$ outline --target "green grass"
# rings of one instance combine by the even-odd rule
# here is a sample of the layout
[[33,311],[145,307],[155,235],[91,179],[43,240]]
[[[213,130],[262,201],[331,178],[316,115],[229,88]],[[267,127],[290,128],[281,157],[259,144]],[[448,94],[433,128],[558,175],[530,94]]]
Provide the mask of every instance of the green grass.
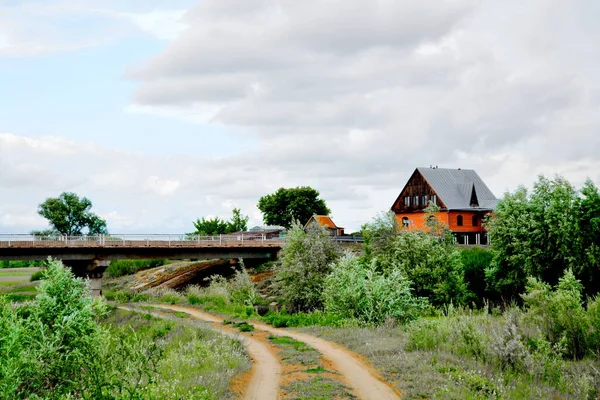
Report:
[[250,370],[251,362],[243,346],[240,342],[182,320],[167,320],[140,313],[115,310],[101,323],[114,331],[129,335],[136,335],[136,340],[158,344],[162,350],[162,355],[158,361],[156,374],[144,389],[144,398],[177,399],[221,399],[236,397],[229,390],[231,382],[237,375]]
[[283,312],[270,312],[263,316],[262,320],[271,325],[278,328],[289,327],[320,326],[356,326],[358,322],[346,319],[337,315],[316,311],[312,313],[304,313],[290,314]]
[[299,400],[299,399],[314,400],[328,400],[334,398],[355,399],[356,397],[352,395],[348,388],[343,385],[339,382],[323,376],[318,375],[311,379],[305,380],[297,380],[286,386],[283,389],[288,392],[293,393],[293,398]]
[[37,286],[35,285],[28,285],[24,286],[21,286],[10,290],[9,293],[29,292],[37,292]]
[[15,286],[21,284],[20,282],[10,282],[0,281],[0,287],[8,287]]
[[27,272],[5,272],[1,270],[0,271],[0,277],[27,277],[31,276],[34,272],[33,270],[31,273]]
[[241,322],[239,323],[233,323],[232,325],[233,327],[238,329],[242,332],[251,332],[255,329],[253,325],[249,324],[246,322]]

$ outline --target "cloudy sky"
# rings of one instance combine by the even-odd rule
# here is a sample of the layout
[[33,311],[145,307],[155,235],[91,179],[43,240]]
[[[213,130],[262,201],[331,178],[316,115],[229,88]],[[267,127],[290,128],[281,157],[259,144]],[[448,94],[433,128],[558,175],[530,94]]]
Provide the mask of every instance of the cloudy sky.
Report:
[[0,233],[22,233],[47,226],[35,211],[42,200],[68,190],[89,197],[113,233],[178,233],[192,231],[192,221],[201,216],[229,216],[233,207],[240,207],[254,225],[262,222],[256,206],[259,197],[280,187],[314,186],[328,203],[335,221],[351,231],[391,205],[416,166],[475,168],[497,196],[522,184],[530,186],[538,174],[563,175],[579,186],[587,177],[600,183],[600,24],[600,2],[593,0],[169,0],[0,0]]

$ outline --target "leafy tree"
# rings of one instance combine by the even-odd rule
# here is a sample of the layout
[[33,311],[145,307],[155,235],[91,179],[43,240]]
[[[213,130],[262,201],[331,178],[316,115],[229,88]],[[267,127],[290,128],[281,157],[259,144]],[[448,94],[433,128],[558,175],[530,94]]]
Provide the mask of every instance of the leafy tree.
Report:
[[596,293],[600,286],[600,194],[598,189],[591,180],[587,180],[581,190],[581,195],[577,201],[580,240],[583,251],[580,267],[585,267],[578,270],[578,275],[585,284],[587,294]]
[[[593,186],[588,185],[582,200],[577,191],[565,178],[557,177],[551,181],[541,175],[530,193],[522,186],[513,193],[505,193],[487,226],[495,253],[494,260],[487,276],[489,286],[494,289],[506,300],[517,299],[517,295],[524,291],[527,277],[531,276],[553,285],[557,284],[566,269],[570,268],[581,274],[590,261],[581,256],[587,253],[582,240],[581,229],[593,231],[594,217],[595,207]],[[589,254],[594,254],[594,248],[588,242]]]
[[236,232],[240,232],[247,231],[248,227],[247,225],[249,218],[247,215],[243,216],[239,208],[234,208],[232,212],[232,216],[230,222],[229,220],[228,227],[229,233]]
[[207,219],[206,218],[198,219],[194,223],[195,230],[191,235],[212,235],[227,234],[235,232],[246,231],[247,229],[247,223],[250,217],[242,215],[240,208],[234,208],[232,212],[232,216],[229,222],[218,217]]
[[319,198],[319,192],[311,187],[298,187],[294,188],[280,188],[275,193],[266,195],[260,198],[257,207],[263,214],[264,223],[270,225],[279,225],[288,228],[292,226],[293,221],[299,221],[304,224],[314,215],[328,215],[330,212],[324,200]]
[[107,234],[106,221],[90,211],[92,207],[92,203],[87,197],[79,198],[75,193],[65,192],[56,198],[49,198],[39,205],[38,212],[41,216],[47,219],[53,229],[54,233],[71,236],[74,235],[80,235],[86,233],[92,235],[103,234]]
[[486,272],[490,267],[494,258],[494,252],[478,247],[473,247],[466,249],[461,249],[460,252],[463,264],[464,278],[467,288],[473,295],[473,301],[480,308],[483,304],[483,300],[486,299],[496,300],[493,293],[489,293],[486,286]]
[[202,235],[214,235],[225,234],[227,231],[227,221],[222,220],[218,217],[207,219],[203,217],[199,219],[193,223],[196,230],[191,234]]
[[295,222],[288,233],[286,241],[282,248],[275,272],[275,285],[279,291],[288,311],[310,311],[323,308],[323,286],[325,277],[331,272],[332,265],[340,256],[339,246],[331,238],[324,228],[316,226],[310,226],[306,232],[300,223]]

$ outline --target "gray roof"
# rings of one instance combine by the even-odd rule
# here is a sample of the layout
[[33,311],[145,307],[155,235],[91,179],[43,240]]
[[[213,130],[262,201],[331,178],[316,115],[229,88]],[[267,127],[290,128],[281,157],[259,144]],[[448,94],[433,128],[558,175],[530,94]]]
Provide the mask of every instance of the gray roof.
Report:
[[[496,208],[498,200],[479,176],[474,170],[466,169],[449,169],[437,168],[417,168],[417,169],[437,194],[440,200],[445,204],[448,209],[471,210],[490,210]],[[474,187],[478,202],[478,207],[471,207],[471,196]]]

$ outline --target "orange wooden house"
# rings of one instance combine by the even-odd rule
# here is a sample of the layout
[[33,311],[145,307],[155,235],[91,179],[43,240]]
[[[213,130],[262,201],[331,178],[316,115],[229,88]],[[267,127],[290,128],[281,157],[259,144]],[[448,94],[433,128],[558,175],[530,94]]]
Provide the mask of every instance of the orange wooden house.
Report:
[[325,228],[329,231],[332,236],[344,236],[344,228],[337,226],[329,216],[323,215],[313,215],[305,225],[305,229],[306,228],[314,224]]
[[441,209],[434,217],[441,223],[446,225],[454,234],[458,243],[463,244],[488,244],[487,234],[482,224],[482,219],[497,207],[498,200],[475,171],[467,169],[450,169],[432,167],[416,169],[402,190],[392,207],[398,221],[399,226],[409,230],[426,230],[424,210],[430,203],[437,205]]

